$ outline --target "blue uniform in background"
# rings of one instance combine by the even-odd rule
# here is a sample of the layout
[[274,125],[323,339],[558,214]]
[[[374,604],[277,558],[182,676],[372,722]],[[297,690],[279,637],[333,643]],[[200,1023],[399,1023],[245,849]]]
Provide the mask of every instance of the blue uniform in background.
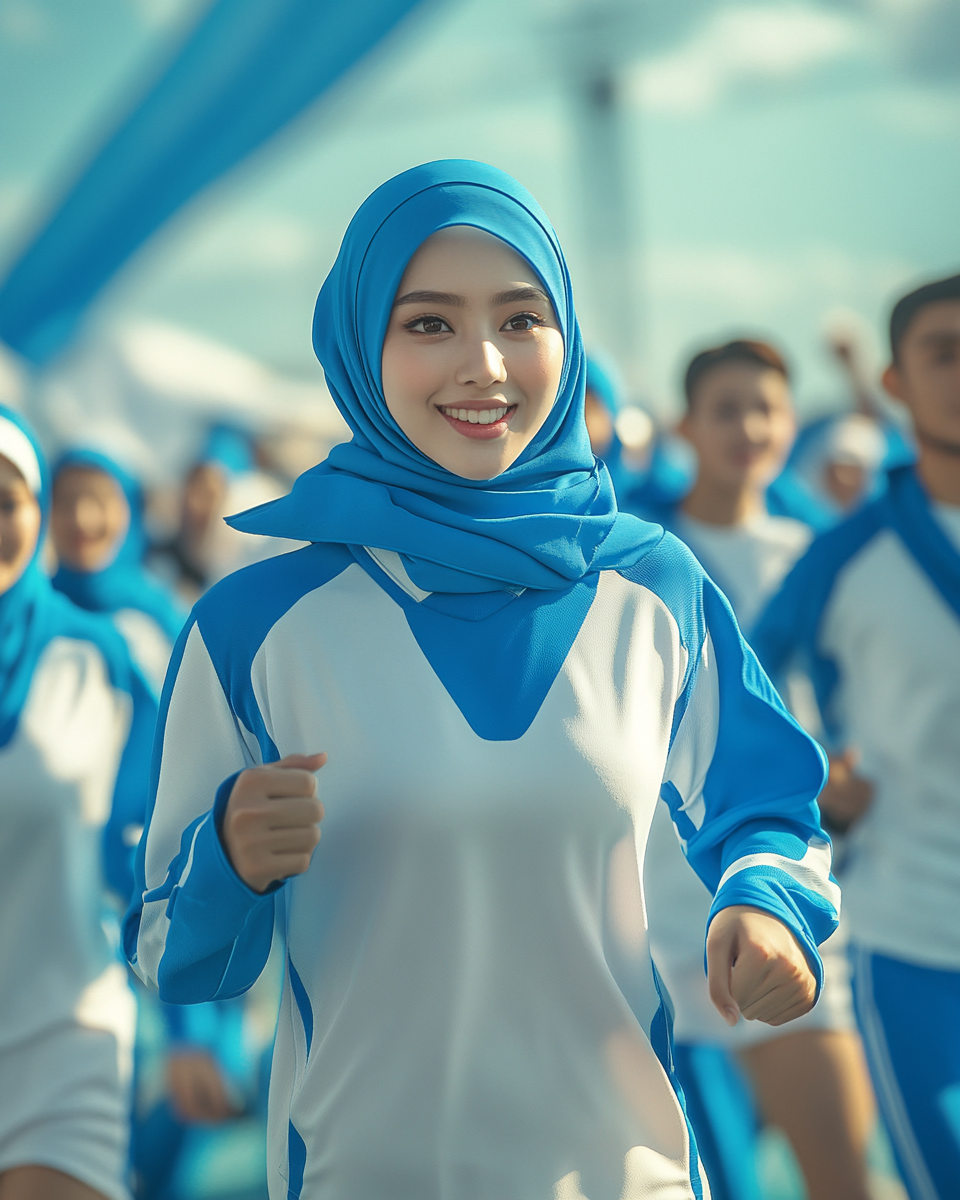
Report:
[[774,677],[798,659],[813,679],[828,738],[840,749],[853,746],[862,756],[858,770],[875,785],[873,804],[852,830],[844,881],[845,911],[849,920],[857,1013],[876,1092],[912,1200],[945,1200],[960,1193],[960,924],[960,553],[960,508],[931,502],[911,466],[891,471],[885,494],[813,544],[785,581],[753,634],[753,645]]

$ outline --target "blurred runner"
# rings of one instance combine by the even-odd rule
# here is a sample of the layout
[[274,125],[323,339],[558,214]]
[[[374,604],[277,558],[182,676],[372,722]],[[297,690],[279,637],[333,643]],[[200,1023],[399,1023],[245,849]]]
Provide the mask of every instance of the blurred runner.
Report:
[[43,454],[28,425],[10,410],[0,407],[0,1194],[7,1200],[126,1200],[128,1096],[135,1004],[116,952],[116,918],[107,901],[107,887],[125,905],[132,889],[132,849],[143,823],[156,704],[148,686],[134,667],[122,637],[106,618],[84,612],[54,590],[40,566],[50,492]]
[[173,586],[184,599],[192,603],[210,586],[233,571],[257,561],[295,548],[301,543],[255,535],[241,534],[223,522],[223,517],[275,499],[286,491],[274,477],[259,468],[251,435],[236,427],[220,424],[211,429],[198,460],[188,473],[183,486],[180,527],[170,542],[154,547],[149,560],[150,566]]
[[918,445],[917,465],[896,468],[882,497],[818,540],[793,570],[755,630],[755,644],[769,671],[779,673],[798,656],[811,674],[834,753],[829,782],[819,800],[825,816],[837,829],[850,829],[849,866],[845,876],[845,912],[850,931],[856,1007],[873,1081],[904,1181],[913,1200],[956,1200],[960,1188],[960,833],[960,275],[918,288],[895,305],[890,322],[891,361],[883,384],[910,412]]
[[[865,1149],[872,1125],[872,1099],[855,1028],[844,954],[834,938],[821,949],[827,978],[817,1007],[806,1016],[779,1029],[742,1021],[729,1029],[710,1002],[703,966],[704,937],[712,897],[685,861],[666,812],[656,812],[644,867],[652,951],[675,1006],[674,1028],[678,1068],[716,1200],[743,1200],[761,1196],[755,1170],[755,1118],[748,1094],[728,1053],[735,1050],[754,1087],[763,1117],[783,1130],[797,1154],[811,1200],[867,1200]],[[767,513],[765,488],[781,469],[796,432],[787,365],[772,345],[741,339],[696,354],[684,375],[687,410],[679,428],[697,453],[697,481],[679,505],[650,514],[687,543],[730,600],[746,637],[765,603],[811,540],[811,531],[801,522]]]
[[143,525],[143,494],[139,482],[112,458],[92,448],[76,448],[62,455],[54,470],[51,534],[59,565],[52,584],[81,608],[109,614],[127,642],[132,655],[159,697],[169,657],[186,615],[172,593],[144,568],[147,543]]
[[[260,1060],[272,1043],[272,1025],[265,1038],[255,1031],[247,997],[184,1009],[161,1003],[157,995],[136,984],[138,1015],[132,1160],[138,1197],[190,1200],[192,1193],[184,1190],[192,1173],[182,1160],[190,1148],[190,1127],[230,1124],[245,1114],[260,1118],[247,1132],[264,1145],[266,1089]],[[186,614],[170,594],[144,567],[143,495],[138,481],[111,458],[91,448],[77,448],[62,455],[54,471],[51,532],[60,566],[52,583],[82,608],[109,614],[126,640],[131,653],[159,697],[168,661]],[[279,1002],[279,984],[274,979],[273,1016]],[[252,1188],[262,1182],[260,1171],[249,1181]]]

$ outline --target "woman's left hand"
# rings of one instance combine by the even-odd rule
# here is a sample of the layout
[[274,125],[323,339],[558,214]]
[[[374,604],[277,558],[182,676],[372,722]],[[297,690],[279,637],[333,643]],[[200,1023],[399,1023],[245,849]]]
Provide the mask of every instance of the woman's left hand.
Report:
[[764,911],[748,906],[732,906],[719,911],[712,921],[707,939],[708,982],[711,999],[729,1025],[735,1025],[739,1016],[777,1026],[802,1016],[812,1008],[816,997],[816,981],[799,943],[783,923]]

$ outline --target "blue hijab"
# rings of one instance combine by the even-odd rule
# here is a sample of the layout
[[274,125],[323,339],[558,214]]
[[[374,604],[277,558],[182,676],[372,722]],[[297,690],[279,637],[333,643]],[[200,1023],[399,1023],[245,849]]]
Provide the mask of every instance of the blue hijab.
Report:
[[49,478],[43,453],[31,428],[17,413],[0,404],[0,452],[17,466],[40,505],[42,525],[34,553],[22,575],[0,598],[0,747],[8,745],[16,730],[20,713],[26,701],[37,662],[50,640],[59,636],[81,639],[96,644],[103,657],[113,686],[131,691],[130,665],[124,642],[109,622],[83,612],[54,590],[40,563],[49,512]]
[[[415,167],[386,182],[365,201],[350,223],[336,261],[319,294],[314,318],[313,343],[333,398],[354,434],[351,442],[336,446],[324,462],[300,476],[289,495],[228,519],[238,530],[301,540],[373,547],[398,552],[412,581],[427,592],[464,594],[523,588],[559,593],[602,570],[625,568],[638,562],[663,536],[660,529],[618,510],[610,473],[592,454],[583,416],[586,366],[568,270],[555,232],[534,198],[511,177],[491,166],[466,160],[446,160]],[[514,464],[494,479],[479,481],[461,478],[429,459],[404,435],[386,407],[381,384],[382,346],[398,285],[415,250],[437,230],[460,225],[475,227],[496,236],[527,260],[549,295],[563,335],[565,354],[558,396],[541,430]]]
[[175,641],[183,624],[184,616],[166,589],[149,575],[143,566],[147,543],[143,520],[143,494],[139,482],[111,458],[95,450],[85,448],[68,451],[57,461],[54,478],[65,468],[76,467],[99,470],[115,481],[125,497],[130,513],[128,529],[112,561],[99,571],[83,572],[61,565],[53,579],[53,586],[84,610],[111,614],[124,609],[138,610],[154,619],[171,642]]

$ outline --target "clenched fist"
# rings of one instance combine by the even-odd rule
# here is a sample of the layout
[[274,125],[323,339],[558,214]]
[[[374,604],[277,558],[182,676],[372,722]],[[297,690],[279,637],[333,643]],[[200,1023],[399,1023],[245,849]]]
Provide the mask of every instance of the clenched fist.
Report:
[[278,762],[243,771],[235,781],[223,819],[221,839],[232,866],[241,879],[254,891],[262,894],[273,882],[306,872],[320,837],[320,824],[325,810],[317,797],[317,780],[315,774],[328,760],[325,753],[310,755],[289,755]]
[[731,906],[718,912],[710,926],[707,941],[708,982],[711,999],[728,1024],[735,1025],[739,1016],[777,1026],[803,1015],[813,1007],[816,995],[816,981],[800,945],[786,926],[770,914],[749,906]]

